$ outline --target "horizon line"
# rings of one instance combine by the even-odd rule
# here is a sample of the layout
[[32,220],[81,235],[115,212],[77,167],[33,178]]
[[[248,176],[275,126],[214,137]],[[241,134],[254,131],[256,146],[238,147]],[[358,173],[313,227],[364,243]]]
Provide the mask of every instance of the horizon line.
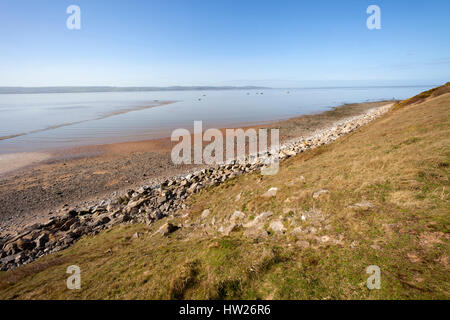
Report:
[[354,86],[319,86],[297,87],[277,87],[255,86],[182,86],[177,85],[171,86],[0,86],[0,94],[25,94],[48,93],[82,93],[105,92],[135,92],[168,91],[175,91],[179,90],[186,91],[209,90],[250,90],[263,89],[267,90],[274,89],[288,89],[292,90],[299,89],[323,89],[360,88],[375,88],[428,87],[439,85],[440,84],[423,84],[421,85],[376,85]]

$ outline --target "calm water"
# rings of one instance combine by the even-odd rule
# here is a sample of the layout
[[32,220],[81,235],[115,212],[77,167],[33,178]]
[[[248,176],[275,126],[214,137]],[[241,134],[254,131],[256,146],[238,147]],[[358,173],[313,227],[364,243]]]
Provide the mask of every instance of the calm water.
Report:
[[[285,89],[211,91],[130,92],[29,94],[0,95],[0,137],[26,133],[21,136],[0,141],[0,153],[46,150],[56,148],[94,144],[141,140],[158,137],[169,136],[173,128],[186,128],[192,131],[193,120],[203,120],[204,127],[238,126],[253,123],[287,118],[310,113],[320,112],[344,103],[369,101],[394,98],[404,99],[432,87],[380,87],[378,88],[345,88],[289,89],[289,95]],[[178,102],[167,105],[113,115],[115,113],[136,107],[152,105],[155,100],[164,101],[169,100]]]

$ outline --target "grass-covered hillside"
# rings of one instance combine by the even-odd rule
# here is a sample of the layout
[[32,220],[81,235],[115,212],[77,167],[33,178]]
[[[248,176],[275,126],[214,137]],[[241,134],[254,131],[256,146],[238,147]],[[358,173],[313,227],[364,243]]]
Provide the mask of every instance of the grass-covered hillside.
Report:
[[[201,191],[189,200],[189,207],[169,222],[182,227],[166,236],[157,231],[168,219],[164,219],[153,225],[121,225],[94,236],[85,237],[69,248],[14,270],[0,273],[0,299],[218,299],[450,299],[450,200],[450,92],[439,95],[430,95],[413,103],[405,103],[384,116],[331,144],[306,152],[282,162],[279,173],[273,176],[263,176],[256,173],[239,176],[221,185]],[[78,265],[81,270],[81,290],[68,290],[66,286],[68,265]],[[368,290],[366,267],[377,264],[381,270],[381,289]],[[277,188],[277,192],[265,193],[271,188]]]

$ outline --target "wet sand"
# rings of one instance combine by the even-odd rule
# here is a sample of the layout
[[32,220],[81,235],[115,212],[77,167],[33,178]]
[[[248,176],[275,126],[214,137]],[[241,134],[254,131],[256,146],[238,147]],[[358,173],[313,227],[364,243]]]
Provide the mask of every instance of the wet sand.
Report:
[[12,171],[35,164],[39,163],[50,158],[52,156],[48,153],[28,152],[30,153],[22,153],[6,154],[0,155],[0,176]]
[[[171,149],[178,142],[171,142],[170,137],[150,140],[81,147],[43,153],[24,153],[21,157],[6,155],[0,156],[0,168],[7,168],[0,172],[0,234],[14,231],[26,225],[40,221],[47,220],[65,205],[73,206],[106,198],[133,188],[195,169],[196,165],[173,165],[170,156]],[[253,128],[279,128],[281,142],[297,137],[309,135],[316,130],[329,126],[341,119],[360,114],[369,109],[387,104],[388,101],[344,105],[319,114],[305,115],[291,119],[258,125],[248,124]],[[6,172],[13,167],[14,171]]]

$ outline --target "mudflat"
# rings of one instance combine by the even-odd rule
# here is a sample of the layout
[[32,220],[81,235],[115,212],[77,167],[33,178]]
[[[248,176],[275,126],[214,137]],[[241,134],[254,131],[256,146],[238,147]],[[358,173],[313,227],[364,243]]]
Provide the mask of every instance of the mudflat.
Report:
[[[108,197],[138,186],[151,183],[195,169],[197,165],[174,165],[170,157],[171,149],[176,143],[167,138],[142,141],[90,146],[41,153],[23,154],[23,162],[15,162],[10,155],[2,155],[4,172],[0,172],[0,233],[13,232],[29,224],[47,220],[64,206],[74,206]],[[258,125],[251,125],[247,127],[262,128],[279,128],[281,142],[294,138],[308,135],[319,129],[330,126],[336,121],[363,113],[369,109],[385,105],[391,101],[381,101],[353,104],[347,104],[319,114],[304,115],[296,118]],[[12,164],[16,170],[10,171]]]

